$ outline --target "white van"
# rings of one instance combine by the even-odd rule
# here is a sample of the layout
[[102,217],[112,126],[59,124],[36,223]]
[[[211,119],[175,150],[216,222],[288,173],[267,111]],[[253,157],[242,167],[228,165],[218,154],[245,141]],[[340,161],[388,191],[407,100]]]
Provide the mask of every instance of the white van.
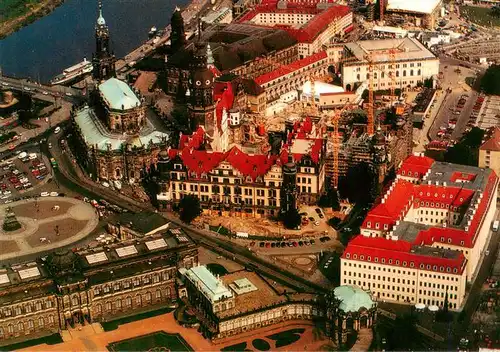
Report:
[[493,232],[494,230],[495,232],[498,231],[500,225],[500,221],[499,220],[495,220],[492,225]]
[[35,153],[30,153],[29,156],[29,160],[32,160],[37,159],[37,154]]
[[61,128],[60,127],[56,127],[54,131],[55,134],[58,134],[61,130]]

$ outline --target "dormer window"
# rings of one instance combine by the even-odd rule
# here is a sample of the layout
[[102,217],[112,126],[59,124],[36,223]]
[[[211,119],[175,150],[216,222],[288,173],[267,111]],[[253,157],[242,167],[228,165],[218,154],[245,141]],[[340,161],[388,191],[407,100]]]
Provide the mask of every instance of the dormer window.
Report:
[[378,222],[375,224],[375,228],[378,229],[379,229],[380,225]]
[[367,227],[370,228],[371,228],[371,223],[369,220],[367,223]]
[[357,254],[354,254],[353,256],[353,260],[354,258],[356,261],[357,257]]
[[350,259],[350,253],[347,253],[346,255],[346,259]]
[[448,238],[448,243],[451,244],[452,243],[452,239],[450,238]]

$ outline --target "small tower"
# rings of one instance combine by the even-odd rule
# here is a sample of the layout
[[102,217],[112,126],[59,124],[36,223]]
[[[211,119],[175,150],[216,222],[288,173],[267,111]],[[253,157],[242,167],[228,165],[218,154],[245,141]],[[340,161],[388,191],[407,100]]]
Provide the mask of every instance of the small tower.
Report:
[[171,18],[171,32],[170,36],[171,44],[171,52],[172,54],[176,52],[180,49],[186,44],[186,40],[184,22],[180,8],[176,7],[174,12]]
[[198,126],[203,126],[208,135],[212,136],[215,128],[214,119],[216,104],[213,97],[213,92],[215,77],[212,71],[208,68],[207,59],[207,51],[205,46],[201,42],[197,42],[190,76],[188,90],[189,90],[188,101],[188,108],[189,114],[195,128]]
[[280,210],[282,214],[292,211],[297,207],[296,203],[297,195],[296,176],[297,178],[297,166],[293,160],[293,158],[290,147],[288,154],[288,161],[282,166],[282,170],[283,180],[281,190],[281,208]]
[[210,45],[211,44],[207,44],[207,48],[206,52],[207,58],[207,67],[215,67],[215,63],[212,51]]
[[93,55],[92,59],[93,69],[93,77],[99,81],[105,80],[116,76],[115,69],[115,63],[116,59],[113,53],[111,52],[109,44],[110,40],[110,36],[109,29],[103,16],[102,9],[102,1],[98,0],[99,14],[95,27],[96,51]]

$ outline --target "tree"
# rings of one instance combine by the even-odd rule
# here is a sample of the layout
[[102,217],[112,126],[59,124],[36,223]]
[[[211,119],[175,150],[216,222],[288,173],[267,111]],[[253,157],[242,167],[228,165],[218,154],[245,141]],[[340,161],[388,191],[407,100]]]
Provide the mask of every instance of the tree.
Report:
[[343,320],[340,308],[342,301],[338,298],[336,296],[333,289],[331,289],[320,298],[320,303],[323,309],[323,313],[327,320],[327,329],[326,333],[333,341],[337,343],[338,347],[342,347],[342,337],[343,333],[342,326]]
[[340,179],[339,188],[340,196],[356,203],[368,203],[374,200],[377,194],[378,184],[374,170],[367,162],[362,162],[348,169],[347,176]]
[[202,210],[201,206],[198,196],[191,194],[189,194],[184,196],[181,200],[179,204],[180,219],[184,222],[189,224],[197,217],[202,214]]
[[388,342],[387,350],[396,351],[410,351],[419,350],[421,338],[420,334],[417,329],[416,325],[417,321],[415,317],[410,314],[401,316],[397,316],[394,322],[393,327],[388,333],[387,338],[387,344]]
[[333,217],[328,220],[328,224],[332,227],[336,229],[338,229],[339,226],[341,222],[341,219],[337,217]]
[[482,143],[482,140],[484,136],[484,131],[479,128],[475,127],[465,135],[460,142],[455,145],[447,150],[443,159],[447,162],[458,164],[474,166],[478,166],[479,154],[479,148]]
[[500,65],[491,65],[486,71],[481,80],[481,89],[487,94],[496,95],[500,95]]
[[289,229],[296,229],[301,223],[301,217],[297,209],[292,209],[287,212],[283,214],[282,218],[284,226]]
[[177,128],[184,133],[191,133],[192,129],[191,123],[188,111],[185,107],[177,106],[179,107],[174,108],[172,112],[171,113],[172,120],[173,120]]
[[490,14],[491,12],[491,16],[496,17],[500,17],[500,7],[498,6],[493,6],[491,9]]

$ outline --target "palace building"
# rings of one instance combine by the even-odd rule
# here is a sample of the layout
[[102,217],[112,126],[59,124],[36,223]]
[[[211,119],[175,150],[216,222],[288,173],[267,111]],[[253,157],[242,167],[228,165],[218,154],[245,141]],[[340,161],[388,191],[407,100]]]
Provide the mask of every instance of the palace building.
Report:
[[485,255],[485,250],[491,234],[490,227],[496,211],[496,197],[499,179],[493,170],[439,162],[423,156],[415,155],[409,157],[398,170],[396,179],[381,200],[370,210],[361,227],[361,233],[349,243],[341,258],[341,283],[357,285],[371,292],[378,299],[399,303],[436,305],[442,306],[447,296],[451,309],[460,310],[464,302],[466,284],[473,281]]
[[257,273],[245,270],[233,272],[220,277],[214,275],[204,266],[196,266],[189,269],[181,268],[179,272],[186,289],[185,294],[189,304],[199,311],[207,318],[202,323],[201,330],[214,341],[290,320],[327,320],[327,326],[331,324],[342,324],[342,337],[345,341],[347,334],[355,330],[371,328],[376,319],[375,315],[376,305],[372,300],[369,294],[357,287],[347,286],[340,286],[335,289],[334,294],[341,302],[337,314],[333,315],[322,302],[322,298],[315,294],[304,293],[278,294],[274,288],[262,277]]
[[391,87],[403,89],[414,87],[428,79],[437,77],[439,73],[439,59],[415,38],[404,38],[371,40],[348,43],[344,45],[344,52],[339,71],[342,75],[343,86],[347,90],[352,90],[369,79],[369,60],[373,65],[373,84],[375,90],[386,90]]
[[322,1],[264,0],[238,19],[238,23],[248,23],[280,29],[287,31],[291,36],[297,40],[299,57],[301,59],[305,58],[323,50],[324,46],[332,43],[336,38],[340,39],[353,28],[353,16],[352,12],[348,6],[339,5],[332,1]]
[[0,344],[52,334],[68,329],[76,329],[80,325],[111,320],[145,310],[174,305],[178,297],[176,283],[177,271],[180,267],[188,269],[198,265],[197,246],[180,228],[169,227],[150,235],[90,249],[71,251],[59,250],[43,258],[26,263],[3,265],[0,271]]

